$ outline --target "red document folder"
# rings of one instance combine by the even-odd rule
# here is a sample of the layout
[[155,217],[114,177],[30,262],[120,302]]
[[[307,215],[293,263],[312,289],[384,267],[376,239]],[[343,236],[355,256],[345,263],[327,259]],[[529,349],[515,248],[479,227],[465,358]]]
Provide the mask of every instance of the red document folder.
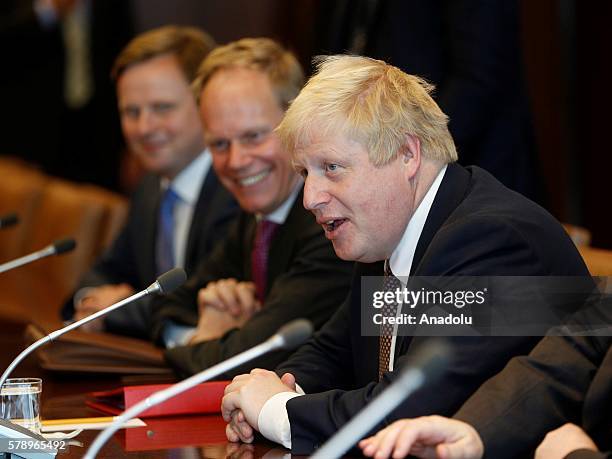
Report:
[[[143,412],[139,417],[152,417],[191,414],[204,414],[219,413],[224,390],[230,381],[214,381],[201,384],[189,390]],[[168,388],[170,384],[127,386],[108,391],[94,392],[88,395],[87,405],[103,412],[117,415],[130,408],[155,392]]]
[[147,419],[147,427],[123,429],[118,435],[124,450],[129,452],[136,451],[145,451],[178,448],[188,446],[205,445],[209,448],[221,447],[219,453],[202,455],[205,457],[226,457],[225,448],[227,441],[225,430],[227,424],[220,415],[193,415],[180,417]]

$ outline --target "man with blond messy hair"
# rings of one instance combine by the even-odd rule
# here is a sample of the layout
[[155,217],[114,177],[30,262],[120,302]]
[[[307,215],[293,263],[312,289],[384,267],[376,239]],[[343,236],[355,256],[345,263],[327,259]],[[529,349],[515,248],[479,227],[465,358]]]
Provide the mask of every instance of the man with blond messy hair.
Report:
[[[542,208],[508,189],[481,168],[455,165],[457,154],[447,127],[447,117],[429,96],[432,88],[420,79],[383,62],[357,56],[334,56],[318,60],[318,72],[313,76],[290,107],[277,131],[285,148],[292,153],[295,168],[304,178],[304,206],[314,214],[339,258],[357,261],[351,292],[339,310],[313,339],[273,372],[254,370],[248,375],[237,376],[226,390],[221,412],[229,423],[226,431],[229,441],[253,441],[254,430],[291,449],[293,454],[307,454],[333,434],[395,379],[420,343],[431,338],[399,336],[396,331],[379,337],[362,336],[360,313],[371,305],[361,298],[361,276],[395,275],[402,279],[414,276],[488,276],[587,275],[586,266],[560,225]],[[452,414],[484,380],[501,370],[511,356],[529,351],[536,339],[529,337],[452,337],[446,338],[455,354],[442,379],[427,384],[384,420],[435,413]]]

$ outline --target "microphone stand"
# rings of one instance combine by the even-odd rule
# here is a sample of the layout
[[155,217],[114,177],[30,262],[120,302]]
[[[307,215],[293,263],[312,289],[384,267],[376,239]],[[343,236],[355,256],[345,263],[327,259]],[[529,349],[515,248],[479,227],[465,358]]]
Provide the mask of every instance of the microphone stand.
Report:
[[157,405],[203,382],[275,349],[282,348],[294,348],[303,342],[312,332],[312,324],[302,319],[290,323],[281,328],[278,333],[272,336],[264,342],[234,356],[161,391],[156,392],[127,410],[117,417],[110,426],[101,432],[90,446],[83,459],[94,459],[96,455],[109,438],[127,421],[137,416],[147,409]]
[[75,246],[75,241],[71,239],[67,239],[58,241],[40,250],[0,265],[0,274],[10,270],[38,260],[44,258],[54,255],[58,255],[72,250]]

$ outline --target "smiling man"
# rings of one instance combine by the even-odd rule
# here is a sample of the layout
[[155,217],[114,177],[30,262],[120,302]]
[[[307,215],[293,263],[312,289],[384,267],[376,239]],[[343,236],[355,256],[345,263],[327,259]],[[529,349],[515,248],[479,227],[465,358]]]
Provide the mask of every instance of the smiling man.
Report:
[[[242,209],[237,222],[211,256],[203,261],[194,275],[174,293],[156,301],[154,329],[155,338],[168,347],[165,358],[182,374],[192,374],[262,342],[284,324],[296,318],[306,317],[318,328],[330,317],[348,290],[352,264],[338,259],[322,229],[302,204],[303,179],[292,169],[290,155],[282,146],[275,129],[281,121],[290,102],[298,93],[304,82],[301,67],[293,55],[270,39],[244,39],[216,49],[203,61],[193,86],[199,97],[200,112],[207,144],[212,154],[214,168],[223,184],[234,196]],[[245,367],[234,370],[231,374],[239,373],[253,365],[273,368],[289,355],[285,350],[263,356]]]
[[[214,41],[200,30],[189,27],[166,26],[145,33],[133,39],[117,57],[113,70],[122,128],[129,149],[140,161],[148,173],[138,186],[131,200],[128,221],[111,247],[81,281],[76,296],[68,301],[63,311],[64,318],[79,318],[89,315],[146,287],[160,274],[176,266],[184,267],[188,273],[193,272],[199,259],[209,254],[237,213],[237,205],[228,192],[221,186],[211,165],[211,155],[206,150],[197,104],[190,87],[200,62],[215,46]],[[111,313],[102,320],[88,324],[87,329],[108,331],[149,339],[151,323],[150,300],[143,301]]]
[[[546,211],[504,186],[482,169],[456,165],[457,153],[447,127],[447,118],[431,98],[429,84],[381,61],[355,56],[332,56],[319,62],[318,70],[292,104],[277,131],[286,149],[292,152],[295,167],[304,178],[304,206],[313,213],[341,259],[358,260],[349,297],[321,331],[273,372],[257,369],[236,377],[226,390],[221,412],[229,423],[226,431],[229,441],[253,441],[255,430],[291,449],[293,454],[308,454],[340,428],[393,381],[425,337],[395,336],[391,333],[380,337],[362,336],[360,311],[371,306],[361,295],[361,276],[443,276],[588,275],[587,268],[562,228]],[[449,337],[454,357],[440,381],[429,382],[384,421],[433,413],[452,414],[482,382],[503,368],[510,356],[526,352],[536,343],[533,337]]]

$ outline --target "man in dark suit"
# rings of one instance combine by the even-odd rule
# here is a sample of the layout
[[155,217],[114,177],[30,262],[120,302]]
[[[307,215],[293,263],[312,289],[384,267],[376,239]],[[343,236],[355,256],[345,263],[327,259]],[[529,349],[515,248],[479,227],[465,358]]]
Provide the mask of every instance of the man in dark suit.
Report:
[[[398,336],[395,331],[381,330],[381,337],[369,337],[362,334],[360,314],[372,306],[361,294],[361,276],[383,275],[383,259],[390,282],[392,273],[401,278],[419,276],[493,276],[588,275],[583,261],[560,225],[542,208],[508,189],[481,168],[455,165],[456,149],[447,128],[447,118],[429,95],[430,85],[381,61],[351,56],[332,56],[319,63],[319,70],[293,102],[278,130],[285,145],[293,152],[295,165],[305,178],[304,204],[314,213],[340,258],[358,261],[349,298],[320,332],[275,371],[279,374],[260,370],[236,377],[226,391],[222,406],[229,441],[252,441],[254,429],[291,449],[294,454],[307,454],[333,434],[394,380],[420,342],[428,340],[424,337]],[[440,381],[427,384],[385,421],[428,413],[454,413],[482,382],[499,371],[511,356],[528,352],[535,343],[532,337],[474,337],[454,336],[447,338],[455,356]],[[402,312],[395,307],[391,317]]]
[[[116,59],[113,73],[116,83],[123,132],[130,147],[149,173],[141,182],[132,199],[127,223],[110,248],[82,280],[75,298],[66,304],[63,313],[66,318],[74,314],[77,319],[95,312],[148,286],[157,275],[175,266],[182,266],[189,272],[193,272],[198,261],[209,254],[235,215],[237,207],[231,196],[220,184],[211,164],[210,153],[206,151],[196,102],[190,87],[200,62],[214,46],[214,42],[200,30],[186,27],[167,26],[144,33],[129,43]],[[88,330],[103,329],[112,332],[131,335],[147,339],[150,333],[150,301],[146,300],[109,314],[101,321],[92,323]]]
[[429,458],[434,450],[440,457],[450,458],[459,457],[466,459],[532,457],[535,449],[535,459],[600,459],[612,457],[612,446],[612,417],[609,412],[612,405],[612,320],[610,297],[580,311],[572,321],[572,326],[584,331],[586,336],[550,336],[543,339],[528,356],[513,358],[505,369],[483,385],[462,407],[452,420],[437,416],[398,421],[360,444],[367,455],[385,458],[395,451],[396,458],[411,454]]
[[15,155],[38,164],[48,173],[77,181],[90,182],[115,189],[119,186],[119,167],[122,144],[114,90],[109,74],[115,57],[133,35],[130,3],[122,0],[5,0],[0,3],[0,47],[6,66],[0,77],[0,90],[7,112],[12,114],[6,118],[0,145],[0,154]]
[[319,44],[318,48],[325,53],[349,52],[384,60],[408,73],[419,75],[436,86],[435,100],[450,119],[449,129],[457,147],[459,163],[463,165],[478,165],[491,173],[505,185],[531,199],[540,198],[543,189],[538,168],[537,154],[525,81],[520,36],[520,2],[516,0],[356,0],[349,1],[334,0],[321,3]]
[[[200,98],[200,111],[208,146],[212,154],[214,167],[222,183],[232,192],[242,209],[236,224],[211,256],[203,261],[194,275],[173,294],[155,301],[154,337],[168,347],[165,359],[182,374],[192,374],[262,342],[286,322],[299,317],[309,318],[317,328],[328,319],[347,292],[352,264],[338,259],[320,227],[303,206],[302,180],[292,168],[290,156],[281,146],[274,129],[280,122],[288,105],[303,85],[303,73],[295,57],[271,39],[244,39],[216,49],[202,63],[194,87]],[[288,351],[279,351],[262,357],[230,373],[244,372],[254,365],[273,368],[288,356]]]

